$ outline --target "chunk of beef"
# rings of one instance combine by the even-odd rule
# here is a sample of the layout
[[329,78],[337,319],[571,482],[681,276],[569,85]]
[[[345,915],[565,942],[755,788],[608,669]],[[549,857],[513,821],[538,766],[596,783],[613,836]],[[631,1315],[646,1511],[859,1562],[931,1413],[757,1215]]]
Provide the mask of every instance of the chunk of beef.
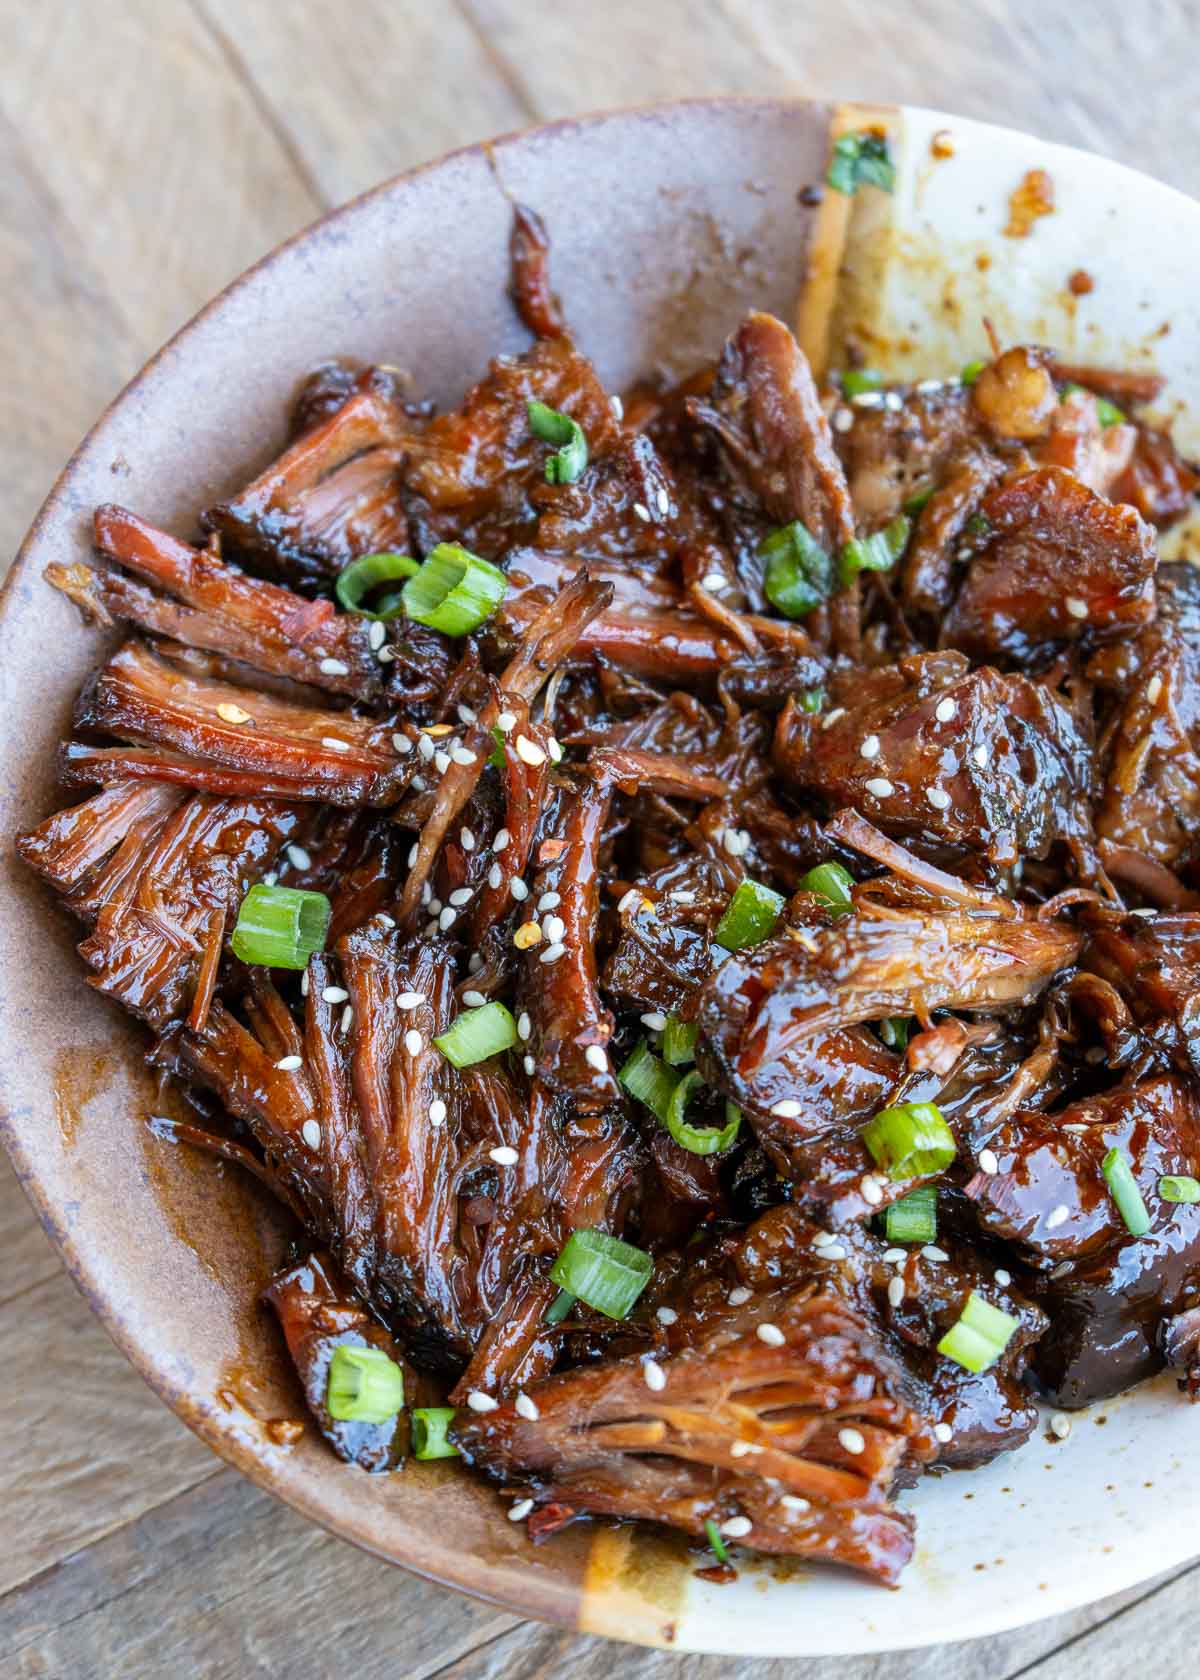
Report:
[[1112,984],[1126,1001],[1134,1019],[1150,1032],[1157,1043],[1168,1048],[1180,1072],[1186,1077],[1200,1078],[1200,914],[1191,912],[1150,917],[1091,918],[1083,962],[1087,968]]
[[837,805],[850,804],[870,814],[886,832],[915,838],[926,846],[978,852],[998,867],[1011,867],[1021,856],[1044,858],[1057,840],[1083,841],[1089,832],[1090,744],[1074,714],[1044,685],[986,667],[970,670],[962,656],[933,654],[903,659],[895,669],[841,685],[848,702],[819,717],[792,702],[780,716],[775,739],[775,763],[794,788]]
[[1109,491],[1113,500],[1127,503],[1136,508],[1143,518],[1161,529],[1171,525],[1191,509],[1200,483],[1200,475],[1180,457],[1168,433],[1140,424],[1136,430],[1136,441],[1130,460]]
[[528,206],[514,204],[510,238],[511,286],[513,301],[524,324],[538,338],[549,339],[565,337],[566,331],[561,304],[551,287],[549,272],[550,243],[545,226],[540,216]]
[[1096,396],[1080,387],[1067,392],[1051,416],[1048,435],[1036,448],[1035,457],[1041,465],[1064,467],[1089,489],[1102,496],[1137,506],[1132,497],[1114,493],[1114,486],[1123,478],[1133,458],[1139,435],[1137,427],[1125,424],[1102,425]]
[[17,838],[16,847],[21,858],[65,895],[85,891],[91,879],[124,841],[137,848],[184,798],[183,794],[165,785],[123,782],[105,788],[82,802],[57,812]]
[[981,505],[988,532],[970,562],[962,587],[942,629],[942,642],[978,658],[1003,654],[1016,661],[1032,660],[1051,644],[1085,638],[1095,641],[1131,633],[1152,619],[1155,608],[1154,580],[1156,557],[1153,531],[1131,506],[1106,502],[1062,467],[1044,467],[1006,479],[988,492]]
[[[650,1389],[641,1359],[630,1357],[548,1378],[529,1391],[538,1415],[530,1420],[510,1405],[457,1420],[451,1433],[465,1459],[501,1483],[526,1485],[538,1506],[552,1502],[589,1515],[648,1518],[702,1537],[706,1520],[722,1525],[743,1517],[733,1531],[758,1550],[789,1553],[853,1567],[883,1582],[894,1582],[912,1552],[912,1521],[888,1502],[893,1481],[934,1456],[932,1435],[907,1401],[903,1374],[843,1302],[799,1292],[729,1319],[714,1333],[662,1362],[663,1387]],[[782,1342],[772,1346],[754,1333],[768,1312]]]
[[978,455],[981,439],[969,389],[955,382],[930,382],[930,388],[918,387],[907,393],[899,409],[881,400],[874,406],[851,406],[852,424],[834,435],[849,484],[855,519],[870,530],[880,527],[897,515],[910,498],[940,484],[957,458]]
[[931,617],[943,615],[951,603],[959,544],[977,515],[987,490],[1005,468],[999,457],[974,449],[952,462],[917,518],[915,529],[904,557],[902,579],[902,597],[908,609]]

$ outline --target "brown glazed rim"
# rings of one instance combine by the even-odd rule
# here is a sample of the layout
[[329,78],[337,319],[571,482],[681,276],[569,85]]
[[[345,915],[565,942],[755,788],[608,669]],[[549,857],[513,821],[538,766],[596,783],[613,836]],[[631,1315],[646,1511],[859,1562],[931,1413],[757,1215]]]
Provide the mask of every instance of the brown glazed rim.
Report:
[[[21,1142],[6,1071],[0,1066],[0,1128],[23,1187],[73,1279],[113,1341],[151,1387],[197,1436],[249,1479],[338,1536],[425,1579],[460,1590],[523,1616],[566,1623],[648,1643],[670,1642],[676,1628],[661,1616],[639,1616],[609,1567],[596,1577],[596,1554],[620,1548],[620,1537],[608,1530],[583,1569],[566,1563],[561,1573],[532,1569],[520,1599],[493,1588],[486,1556],[439,1547],[436,1535],[427,1535],[402,1556],[377,1544],[365,1529],[331,1515],[305,1485],[291,1484],[243,1439],[222,1422],[221,1414],[171,1379],[162,1362],[162,1350],[138,1338],[118,1303],[109,1296],[41,1183],[32,1156]],[[527,127],[445,153],[437,159],[392,177],[312,222],[249,268],[186,322],[111,401],[68,460],[37,515],[0,590],[0,627],[12,617],[18,589],[27,581],[35,548],[52,518],[68,510],[77,469],[104,434],[114,414],[198,327],[293,250],[350,218],[359,207],[462,159],[481,159],[490,165],[496,150],[518,143],[594,129],[616,119],[652,119],[678,113],[710,114],[717,124],[728,111],[779,118],[806,110],[829,111],[822,101],[805,98],[706,97],[633,106]]]

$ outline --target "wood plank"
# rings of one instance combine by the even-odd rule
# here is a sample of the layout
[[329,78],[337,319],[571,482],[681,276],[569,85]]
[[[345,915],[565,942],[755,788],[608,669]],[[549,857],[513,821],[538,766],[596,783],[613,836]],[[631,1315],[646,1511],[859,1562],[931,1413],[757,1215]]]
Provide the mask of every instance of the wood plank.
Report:
[[[195,0],[196,7],[253,83],[278,132],[283,133],[327,204],[338,204],[393,175],[474,140],[484,139],[536,120],[539,113],[496,59],[470,19],[452,5],[395,4],[392,0],[361,0],[341,11],[334,29],[324,8],[308,5],[291,8],[285,28],[273,0]],[[399,81],[390,82],[385,67],[405,68]]]
[[20,1541],[0,1552],[0,1594],[11,1589],[69,1554],[213,1473],[215,1458],[158,1400],[109,1339],[66,1274],[61,1271],[0,1308],[0,1338],[9,1372],[20,1375],[6,1385],[6,1427],[0,1439],[0,1485],[9,1532]]
[[357,1680],[390,1680],[401,1672],[410,1680],[439,1672],[462,1654],[519,1625],[511,1616],[406,1576],[330,1535],[281,1506],[231,1471],[218,1471],[203,1484],[163,1504],[0,1600],[0,1680],[22,1677],[203,1676],[205,1680],[242,1680],[251,1675],[323,1680],[336,1673],[353,1673]]
[[1166,1581],[1121,1614],[1092,1631],[1085,1632],[1061,1646],[1029,1670],[1030,1680],[1095,1680],[1096,1676],[1134,1674],[1145,1680],[1187,1674],[1195,1668],[1196,1631],[1200,1623],[1200,1568],[1193,1568]]
[[56,1251],[42,1229],[7,1157],[0,1151],[0,1309],[43,1282],[60,1274],[62,1266]]

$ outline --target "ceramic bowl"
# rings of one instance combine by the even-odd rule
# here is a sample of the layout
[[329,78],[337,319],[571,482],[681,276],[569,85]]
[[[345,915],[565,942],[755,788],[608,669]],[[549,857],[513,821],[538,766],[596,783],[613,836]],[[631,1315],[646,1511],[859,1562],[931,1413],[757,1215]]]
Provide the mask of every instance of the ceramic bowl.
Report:
[[[382,186],[286,244],[212,303],[151,362],[101,419],[61,476],[22,549],[0,604],[0,831],[7,837],[56,808],[52,763],[78,688],[104,643],[40,577],[46,562],[87,556],[90,509],[114,499],[179,532],[277,452],[289,399],[305,370],[335,353],[404,365],[421,394],[452,403],[489,357],[527,342],[506,298],[510,195],[537,207],[552,230],[555,282],[584,347],[612,390],[650,369],[684,372],[712,354],[746,308],[762,307],[793,320],[800,280],[809,275],[807,329],[832,355],[848,309],[878,364],[896,373],[949,374],[982,349],[985,315],[1003,337],[1050,341],[1073,360],[1161,369],[1183,447],[1199,453],[1200,321],[1192,307],[1200,206],[1110,162],[994,128],[909,108],[884,112],[900,167],[896,194],[882,203],[803,205],[798,194],[823,175],[832,123],[857,125],[862,114],[807,101],[699,101],[555,125],[459,153]],[[395,1477],[372,1479],[335,1461],[311,1431],[288,1450],[271,1444],[264,1422],[299,1410],[275,1328],[256,1301],[283,1243],[283,1226],[253,1184],[151,1139],[142,1121],[153,1105],[140,1029],[84,985],[71,928],[6,845],[0,850],[0,961],[21,982],[0,988],[0,1102],[8,1147],[51,1236],[106,1328],[160,1395],[219,1454],[308,1516],[403,1567],[519,1612],[634,1641],[767,1656],[865,1652],[993,1633],[1129,1586],[1200,1551],[1200,1507],[1166,1497],[1195,1442],[1195,1417],[1164,1379],[1078,1420],[1067,1443],[1041,1437],[983,1472],[927,1481],[908,1496],[919,1517],[919,1551],[898,1592],[831,1572],[749,1564],[732,1587],[698,1581],[683,1549],[645,1534],[580,1526],[535,1549],[488,1490],[452,1466],[414,1464]],[[1055,208],[1020,239],[1006,233],[1012,192],[1031,168],[1050,176]],[[1083,267],[1095,289],[1077,297],[1066,282]]]

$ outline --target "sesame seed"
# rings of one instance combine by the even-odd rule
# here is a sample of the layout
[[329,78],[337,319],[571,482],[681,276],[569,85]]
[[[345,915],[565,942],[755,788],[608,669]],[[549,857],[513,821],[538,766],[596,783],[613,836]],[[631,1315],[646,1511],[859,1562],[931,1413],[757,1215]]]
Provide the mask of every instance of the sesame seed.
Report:
[[378,912],[374,918],[378,923],[386,929],[393,929],[396,925],[393,917],[384,912]]
[[972,750],[972,757],[976,765],[980,768],[986,767],[989,757],[988,749],[984,745],[979,745]]
[[438,917],[439,931],[446,931],[457,921],[458,913],[453,907],[447,906],[440,911]]
[[895,791],[892,783],[885,778],[877,777],[866,781],[865,790],[877,799],[883,799],[892,795]]
[[449,754],[445,751],[440,749],[435,751],[434,758],[434,767],[440,775],[444,775],[449,768],[451,760]]
[[491,1396],[481,1390],[472,1390],[467,1397],[467,1404],[469,1408],[477,1413],[488,1413],[499,1409],[499,1403]]
[[922,1247],[921,1254],[930,1263],[938,1264],[948,1261],[949,1257],[948,1253],[940,1247],[930,1244]]
[[899,412],[903,406],[903,401],[898,393],[890,391],[884,394],[884,404],[887,409],[894,412]]
[[421,733],[416,743],[418,755],[424,762],[429,762],[434,758],[435,748],[433,742],[426,734]]
[[1049,1275],[1052,1280],[1057,1280],[1069,1274],[1073,1269],[1073,1264],[1069,1259],[1061,1262],[1053,1268]]
[[640,502],[633,505],[633,511],[636,516],[644,522],[649,522],[651,518],[648,508]]
[[386,630],[383,622],[376,620],[369,623],[368,631],[368,646],[372,652],[377,652],[383,645],[386,638]]
[[453,762],[459,765],[466,766],[477,763],[477,754],[469,749],[461,746],[454,748],[450,756]]
[[320,1147],[321,1139],[321,1130],[319,1125],[313,1118],[304,1122],[302,1129],[303,1140],[307,1146],[314,1150]]
[[810,1502],[802,1497],[791,1494],[786,1494],[781,1496],[779,1504],[790,1511],[803,1513],[810,1509]]
[[298,1055],[286,1055],[274,1064],[277,1070],[290,1072],[299,1069],[303,1064],[303,1058]]
[[853,427],[854,419],[852,411],[844,407],[839,407],[834,412],[832,419],[833,429],[837,432],[843,434],[849,431]]
[[419,853],[419,842],[414,842],[409,851],[407,858],[407,863],[409,868],[414,867],[418,859]]
[[752,1298],[753,1290],[743,1286],[738,1286],[731,1290],[727,1298],[728,1304],[737,1307],[746,1303]]
[[331,750],[338,752],[347,752],[351,751],[351,747],[350,743],[335,737],[322,737],[322,745]]
[[302,996],[307,997],[309,994],[309,974],[306,969],[301,978],[300,987]]
[[701,587],[710,592],[716,593],[725,590],[727,581],[724,574],[714,572],[705,575],[700,579]]
[[473,975],[479,973],[485,966],[483,956],[477,951],[473,951],[470,955],[468,961],[468,966],[469,972]]
[[842,1244],[834,1243],[822,1245],[818,1251],[818,1256],[823,1260],[832,1262],[848,1258],[848,1252]]
[[649,1389],[655,1392],[661,1392],[667,1386],[667,1374],[657,1361],[649,1358],[642,1361],[643,1381]]
[[336,986],[329,986],[323,989],[322,995],[323,1001],[333,1004],[343,1003],[347,1000],[349,995],[346,989]]
[[348,1033],[354,1021],[354,1010],[352,1005],[347,1003],[343,1010],[340,1023],[340,1030],[344,1033]]
[[349,666],[342,661],[332,657],[327,657],[320,660],[319,668],[322,673],[343,676],[349,674]]
[[523,1065],[524,1071],[527,1076],[532,1077],[536,1068],[536,1064],[534,1058],[527,1054],[523,1059]]
[[519,1017],[517,1023],[517,1030],[519,1038],[523,1041],[527,1041],[531,1037],[532,1025],[530,1017],[527,1012],[522,1012]]
[[416,991],[409,991],[399,995],[396,1001],[397,1007],[405,1011],[413,1010],[425,1002],[425,997],[423,993]]
[[931,807],[940,811],[946,810],[951,804],[950,796],[944,789],[934,786],[926,789],[926,798]]
[[430,914],[436,917],[443,907],[441,900],[433,895],[427,881],[423,888],[423,903],[428,909]]
[[996,1175],[999,1171],[999,1165],[997,1155],[989,1148],[983,1148],[978,1155],[978,1164],[980,1171],[989,1176]]
[[689,905],[696,902],[697,895],[695,891],[675,889],[671,891],[669,896],[676,902]]
[[476,845],[476,838],[473,832],[470,828],[464,826],[460,831],[460,843],[464,851],[472,851]]
[[377,656],[380,663],[391,663],[396,657],[396,650],[389,646],[380,646]]
[[1072,1423],[1069,1417],[1062,1413],[1055,1413],[1050,1420],[1050,1428],[1053,1434],[1060,1440],[1066,1440],[1072,1431]]
[[737,1458],[761,1453],[764,1449],[758,1444],[743,1440],[735,1440],[730,1447],[730,1457]]
[[585,1051],[585,1059],[590,1066],[598,1072],[607,1073],[609,1069],[608,1057],[604,1049],[598,1045],[589,1045]]
[[220,703],[216,709],[219,717],[231,724],[238,725],[250,721],[251,714],[235,704],[229,703]]
[[556,908],[561,903],[561,895],[554,891],[547,891],[542,894],[537,901],[536,909],[540,912]]
[[733,857],[739,857],[747,851],[750,843],[750,837],[746,831],[730,828],[723,832],[722,843],[726,852]]
[[953,1437],[953,1430],[951,1426],[944,1422],[939,1422],[934,1426],[933,1433],[937,1441],[943,1444],[950,1442]]
[[392,735],[392,745],[397,754],[406,755],[412,752],[414,748],[414,743],[409,737],[398,732]]
[[938,722],[945,723],[953,719],[957,711],[957,704],[953,699],[947,697],[937,704],[934,715]]
[[905,1296],[905,1279],[899,1275],[894,1275],[889,1281],[887,1288],[887,1295],[889,1303],[893,1308],[897,1308],[903,1303]]
[[883,1263],[888,1264],[904,1264],[908,1258],[908,1251],[898,1247],[892,1247],[887,1250],[882,1257]]
[[516,726],[517,716],[510,711],[501,711],[496,717],[496,725],[506,736]]
[[1151,678],[1146,687],[1145,696],[1147,703],[1154,705],[1160,697],[1163,686],[1161,675],[1155,674]]
[[863,409],[880,408],[884,406],[884,398],[882,393],[875,391],[866,391],[855,394],[850,400],[854,407]]
[[475,888],[464,886],[452,891],[449,895],[449,904],[457,908],[461,908],[473,898]]
[[784,1334],[773,1323],[765,1322],[758,1325],[756,1331],[757,1338],[768,1346],[778,1347],[784,1345],[785,1341]]
[[935,393],[943,389],[943,381],[931,378],[920,381],[914,388],[916,395],[926,395]]
[[748,1536],[752,1531],[752,1522],[746,1516],[735,1516],[728,1519],[720,1525],[720,1530],[723,1535],[729,1538],[738,1539]]
[[514,1403],[514,1410],[522,1417],[530,1421],[536,1421],[540,1416],[539,1409],[536,1404],[524,1391],[518,1393]]
[[520,1500],[511,1506],[507,1513],[508,1520],[515,1523],[524,1520],[532,1511],[534,1507],[534,1500],[529,1497]]
[[453,726],[447,723],[437,723],[439,724],[421,726],[422,732],[432,738],[443,738],[454,734]]
[[415,1029],[407,1029],[404,1039],[405,1047],[409,1055],[415,1057],[422,1053],[424,1046],[424,1041],[420,1032]]
[[477,712],[467,704],[459,702],[457,706],[457,713],[461,721],[466,725],[474,724],[477,720]]
[[1046,1225],[1048,1229],[1054,1229],[1066,1222],[1070,1216],[1070,1209],[1064,1204],[1060,1204],[1047,1216]]
[[502,883],[503,877],[503,873],[499,864],[495,862],[489,870],[487,877],[487,884],[492,889],[498,889]]
[[860,1190],[864,1199],[872,1206],[877,1206],[883,1201],[883,1190],[875,1177],[867,1175],[860,1181]]
[[566,946],[560,942],[555,942],[540,954],[539,961],[543,964],[549,964],[558,960],[566,953]]
[[522,761],[533,767],[542,766],[546,761],[546,754],[541,747],[527,736],[523,734],[517,737],[516,744],[516,752]]
[[536,921],[530,920],[520,925],[513,934],[513,943],[519,950],[527,950],[541,942],[542,936],[541,928]]
[[772,1115],[784,1118],[794,1118],[799,1116],[801,1112],[801,1103],[794,1099],[783,1099],[773,1105],[769,1111]]
[[836,1240],[833,1234],[827,1230],[819,1230],[813,1235],[812,1243],[815,1248],[821,1248],[828,1245]]
[[502,1166],[515,1166],[519,1159],[518,1151],[511,1147],[502,1145],[489,1150],[489,1158],[496,1164]]
[[659,514],[665,518],[670,508],[670,499],[665,489],[660,486],[656,490],[656,502]]
[[641,894],[637,888],[629,888],[619,901],[617,907],[618,913],[623,914],[632,909],[641,901]]
[[565,934],[565,922],[560,916],[550,915],[545,920],[543,927],[545,937],[550,944],[562,942]]
[[868,760],[873,760],[878,756],[880,749],[880,741],[877,735],[872,734],[864,738],[860,745],[859,752],[861,757]]
[[846,1427],[838,1431],[838,1440],[845,1451],[853,1455],[858,1455],[864,1453],[866,1446],[866,1441],[861,1431],[852,1427]]
[[624,415],[623,404],[621,397],[615,394],[610,397],[610,405],[614,414],[618,421],[622,420]]
[[510,832],[506,827],[502,827],[497,832],[492,842],[491,848],[494,853],[498,854],[506,850],[510,843],[511,837]]
[[660,1306],[656,1311],[656,1317],[659,1322],[665,1326],[673,1325],[677,1321],[678,1315],[675,1310],[667,1306]]
[[1005,1269],[998,1267],[994,1274],[995,1280],[1001,1287],[1008,1287],[1012,1281],[1011,1274]]
[[475,1009],[485,1006],[487,1001],[486,996],[477,990],[467,990],[462,995],[461,1001],[465,1007]]
[[311,858],[309,853],[301,846],[297,844],[289,844],[285,849],[288,860],[295,869],[301,871],[307,871],[311,866]]
[[444,1123],[447,1113],[446,1103],[441,1098],[435,1098],[430,1102],[427,1113],[430,1124],[436,1127]]
[[1071,617],[1080,620],[1085,619],[1088,615],[1088,607],[1086,602],[1078,597],[1068,596],[1064,602],[1066,610]]
[[270,886],[276,885],[278,880],[278,873],[274,869],[265,873],[263,877],[263,884]]

